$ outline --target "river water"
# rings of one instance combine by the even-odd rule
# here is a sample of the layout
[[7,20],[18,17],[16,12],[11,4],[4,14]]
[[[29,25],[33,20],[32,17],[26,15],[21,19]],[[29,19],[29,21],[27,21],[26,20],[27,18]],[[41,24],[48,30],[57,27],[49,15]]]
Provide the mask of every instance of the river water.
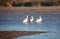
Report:
[[[12,30],[21,31],[49,31],[49,33],[43,34],[39,34],[27,36],[21,36],[20,38],[20,36],[13,39],[60,39],[60,13],[20,13],[22,12],[18,13],[20,12],[16,13],[1,13],[0,11],[0,31],[14,31]],[[26,17],[27,14],[29,16],[28,20],[29,19],[28,21],[29,21],[31,16],[34,16],[34,22],[32,23],[28,22],[28,23],[29,24],[25,24],[22,22]],[[39,16],[41,16],[43,20],[41,20],[43,21],[39,24],[35,22],[36,20],[36,18],[37,20]]]

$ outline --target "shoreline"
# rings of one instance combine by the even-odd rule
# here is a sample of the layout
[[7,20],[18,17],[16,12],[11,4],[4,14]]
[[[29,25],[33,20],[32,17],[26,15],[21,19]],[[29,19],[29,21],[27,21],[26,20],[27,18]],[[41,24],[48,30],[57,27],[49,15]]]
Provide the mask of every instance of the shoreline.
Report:
[[25,36],[38,34],[48,33],[49,32],[41,31],[0,31],[0,39],[11,39],[21,36]]
[[0,7],[0,12],[4,12],[9,13],[7,12],[11,12],[15,13],[13,12],[17,13],[16,12],[29,13],[39,13],[37,12],[41,13],[45,13],[46,11],[46,13],[51,12],[60,12],[60,6],[50,6],[52,7],[48,6],[50,7]]

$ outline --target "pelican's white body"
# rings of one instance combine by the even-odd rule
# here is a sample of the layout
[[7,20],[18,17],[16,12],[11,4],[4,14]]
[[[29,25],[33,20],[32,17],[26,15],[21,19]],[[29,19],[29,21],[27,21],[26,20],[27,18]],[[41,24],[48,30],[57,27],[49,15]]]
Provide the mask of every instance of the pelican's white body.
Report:
[[32,16],[31,15],[30,23],[32,23],[34,21],[34,17]]
[[24,18],[23,23],[28,23],[28,14],[25,19]]
[[36,21],[36,23],[40,23],[42,21],[42,17],[40,15],[39,17]]

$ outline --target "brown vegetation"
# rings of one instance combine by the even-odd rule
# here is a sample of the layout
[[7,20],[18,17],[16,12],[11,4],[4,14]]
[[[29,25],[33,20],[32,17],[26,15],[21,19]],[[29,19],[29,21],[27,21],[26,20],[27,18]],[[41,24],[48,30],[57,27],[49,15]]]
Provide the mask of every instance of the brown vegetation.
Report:
[[59,6],[60,5],[60,1],[58,0],[0,0],[0,6],[11,7],[12,7],[12,4],[15,3],[23,3],[30,2],[35,3],[36,6],[36,3],[38,7],[39,6],[41,2],[53,2],[54,4],[54,6]]

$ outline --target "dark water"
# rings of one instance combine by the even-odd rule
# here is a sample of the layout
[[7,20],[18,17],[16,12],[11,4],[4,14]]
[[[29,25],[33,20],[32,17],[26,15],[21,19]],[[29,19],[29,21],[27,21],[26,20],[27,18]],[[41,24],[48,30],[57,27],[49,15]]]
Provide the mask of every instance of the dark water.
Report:
[[[30,13],[0,13],[0,31],[10,31],[14,30],[21,31],[49,31],[49,33],[43,34],[32,35],[28,36],[24,36],[15,38],[16,39],[60,39],[60,14],[58,13],[50,13],[52,14],[44,13],[38,13],[34,14],[36,13],[30,14],[32,13],[28,14]],[[26,25],[22,23],[23,19],[25,19],[26,15],[29,15],[29,20],[30,18],[30,16],[34,16],[34,22],[33,24],[28,23],[27,25]],[[38,25],[35,21],[39,16],[42,16],[42,20],[43,19],[41,23],[39,24]]]

